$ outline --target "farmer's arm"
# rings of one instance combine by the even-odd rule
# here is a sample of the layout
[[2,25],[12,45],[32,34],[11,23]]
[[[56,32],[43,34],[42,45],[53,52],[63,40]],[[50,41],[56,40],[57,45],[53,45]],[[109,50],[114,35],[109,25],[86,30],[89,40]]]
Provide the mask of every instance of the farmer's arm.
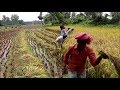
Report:
[[65,28],[64,32],[66,36],[67,34],[67,32]]
[[64,66],[68,65],[68,59],[71,52],[70,50],[71,48],[71,46],[70,46],[67,51],[64,55]]
[[101,54],[97,59],[95,53],[93,50],[94,49],[90,49],[88,52],[88,55],[91,65],[94,66],[98,65],[102,59],[102,58]]

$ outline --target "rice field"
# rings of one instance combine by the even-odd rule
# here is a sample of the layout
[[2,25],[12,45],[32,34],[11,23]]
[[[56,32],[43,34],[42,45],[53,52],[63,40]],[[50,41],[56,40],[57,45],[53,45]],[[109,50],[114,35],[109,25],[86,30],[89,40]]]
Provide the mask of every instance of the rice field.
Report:
[[[2,78],[27,78],[25,77],[32,78],[60,78],[62,77],[63,65],[63,56],[70,44],[76,44],[75,35],[81,32],[85,32],[91,35],[94,39],[90,46],[91,47],[92,47],[95,51],[97,58],[100,51],[105,51],[103,52],[110,54],[112,58],[111,59],[114,59],[114,57],[117,57],[118,69],[119,71],[120,64],[119,66],[120,50],[120,30],[119,28],[111,27],[88,27],[76,25],[66,26],[66,30],[68,28],[74,28],[74,31],[70,34],[68,36],[63,45],[63,48],[58,48],[55,43],[55,40],[58,35],[59,37],[60,31],[59,26],[41,27],[43,26],[35,25],[30,25],[26,26],[22,26],[14,29],[17,29],[13,31],[19,30],[18,31],[11,40],[11,44],[9,49],[9,53],[7,55],[6,61],[4,66],[5,68],[0,70],[4,70],[4,74]],[[89,59],[87,59],[86,66],[87,74],[87,78],[119,78],[119,74],[116,69],[115,65],[112,63],[110,59],[103,59],[102,60],[99,65],[95,67],[91,66],[90,62],[89,64]],[[1,31],[0,31],[5,32],[12,30],[9,27],[10,30],[4,30],[1,27]]]
[[[104,51],[104,52],[116,57],[120,58],[120,30],[119,28],[103,27],[87,27],[81,26],[75,25],[77,26],[66,26],[66,28],[73,28],[75,29],[71,35],[69,35],[66,41],[63,46],[64,46],[63,54],[66,51],[69,46],[70,45],[76,43],[76,40],[74,39],[75,35],[81,32],[85,32],[91,35],[94,39],[94,40],[91,44],[90,46],[94,49],[95,52],[97,57],[98,57],[98,54],[101,50]],[[118,78],[119,76],[116,71],[115,68],[115,67],[111,62],[111,61],[107,59],[103,59],[100,63],[100,64],[95,67],[92,67],[89,62],[89,59],[86,66],[87,72],[88,70],[87,77],[90,78]],[[59,26],[55,26],[57,27],[47,27],[49,28],[56,31],[59,31]]]

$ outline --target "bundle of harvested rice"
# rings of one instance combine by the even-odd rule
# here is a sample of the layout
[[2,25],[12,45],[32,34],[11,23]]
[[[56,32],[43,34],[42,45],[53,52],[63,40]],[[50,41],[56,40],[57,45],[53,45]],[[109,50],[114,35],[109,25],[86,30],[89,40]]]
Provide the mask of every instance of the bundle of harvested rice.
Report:
[[108,54],[109,58],[109,59],[113,64],[114,65],[118,75],[119,75],[120,78],[120,58],[113,56]]
[[[109,54],[107,54],[109,57],[110,62],[114,65],[118,75],[119,75],[120,78],[120,58],[113,56]],[[102,51],[100,51],[99,54],[104,54],[104,52]]]

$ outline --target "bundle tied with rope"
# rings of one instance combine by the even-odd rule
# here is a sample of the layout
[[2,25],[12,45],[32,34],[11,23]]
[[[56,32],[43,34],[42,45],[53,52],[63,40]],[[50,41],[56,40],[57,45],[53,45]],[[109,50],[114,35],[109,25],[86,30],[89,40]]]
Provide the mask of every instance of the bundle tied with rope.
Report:
[[[118,75],[119,75],[120,78],[120,58],[113,56],[109,54],[106,55],[108,55],[109,59],[108,59],[110,63],[112,63],[114,65]],[[102,56],[103,54],[107,54],[106,53],[105,53],[102,51],[101,51],[98,53]]]

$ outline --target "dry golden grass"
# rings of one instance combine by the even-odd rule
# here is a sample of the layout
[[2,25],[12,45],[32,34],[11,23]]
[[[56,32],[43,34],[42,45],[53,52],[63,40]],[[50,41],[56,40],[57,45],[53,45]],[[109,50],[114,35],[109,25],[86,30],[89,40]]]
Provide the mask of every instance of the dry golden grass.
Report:
[[[81,26],[75,25],[77,26],[66,26],[66,30],[68,27],[73,28],[74,28],[74,30],[72,34],[68,35],[68,39],[67,37],[66,41],[63,46],[64,46],[63,54],[66,51],[69,46],[70,45],[76,43],[76,40],[74,38],[76,34],[83,32],[85,32],[91,35],[94,39],[93,44],[92,42],[90,46],[94,49],[94,50],[96,54],[97,58],[98,56],[98,52],[102,50],[103,51],[109,54],[117,57],[120,58],[120,30],[119,28],[102,27],[87,27]],[[91,79],[91,77],[100,78],[117,78],[118,76],[117,71],[116,73],[115,67],[111,64],[110,60],[107,60],[103,59],[99,65],[94,68],[93,69],[89,62],[88,64],[89,68],[88,67],[89,72],[88,74]],[[60,30],[58,25],[53,27],[49,27],[47,28],[54,30],[52,31],[58,30],[56,31]]]
[[[30,31],[24,30],[26,31],[22,30],[19,35],[15,38],[9,53],[8,57],[9,59],[6,65],[8,67],[7,70],[6,77],[10,77],[21,78],[29,77],[32,78],[37,77],[41,78],[42,76],[44,78],[48,77],[46,71],[44,71],[44,66],[38,58],[31,52],[33,52],[27,41],[27,36],[29,36],[33,39],[32,40],[36,42],[38,46],[39,46],[47,51],[46,53],[50,53],[51,55],[57,56],[59,52],[58,51],[55,47],[52,42],[53,42],[56,37],[56,36],[60,34],[60,31],[59,26],[45,27],[49,29],[40,32],[40,30],[41,26],[36,25],[38,26],[32,25],[34,26],[23,26],[22,29],[27,29]],[[97,58],[98,56],[98,52],[102,50],[104,52],[116,57],[120,58],[120,44],[119,46],[120,40],[120,30],[119,28],[101,27],[87,27],[75,25],[71,26],[66,26],[66,28],[74,28],[74,31],[69,35],[68,36],[63,46],[63,50],[59,50],[64,54],[67,49],[70,46],[68,45],[74,44],[76,43],[75,36],[77,34],[81,32],[85,32],[91,35],[94,39],[93,43],[90,45],[94,50],[96,54]],[[92,67],[88,60],[86,67],[87,67],[88,76],[86,77],[91,78],[118,78],[118,75],[115,69],[115,67],[111,62],[111,61],[107,59],[103,59],[100,63],[100,64],[95,67]],[[52,53],[53,49],[56,49],[56,53]],[[33,29],[35,30],[32,30]],[[58,66],[57,67],[58,69]]]

